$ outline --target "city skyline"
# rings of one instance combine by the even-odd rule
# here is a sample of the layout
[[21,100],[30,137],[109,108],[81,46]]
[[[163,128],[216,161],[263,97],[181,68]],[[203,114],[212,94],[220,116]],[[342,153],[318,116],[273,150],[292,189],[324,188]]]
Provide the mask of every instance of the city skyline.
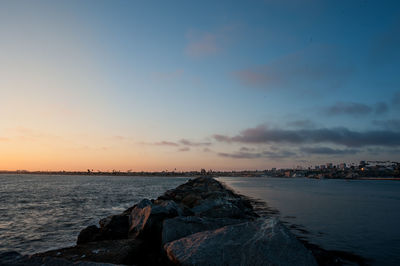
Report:
[[157,171],[177,169],[183,171],[202,168],[224,170],[264,169],[347,162],[357,163],[361,160],[383,160],[400,161],[400,6],[396,1],[290,1],[259,0],[249,3],[236,1],[168,2],[90,1],[1,1],[0,6],[0,149],[0,170],[7,170],[110,170]]

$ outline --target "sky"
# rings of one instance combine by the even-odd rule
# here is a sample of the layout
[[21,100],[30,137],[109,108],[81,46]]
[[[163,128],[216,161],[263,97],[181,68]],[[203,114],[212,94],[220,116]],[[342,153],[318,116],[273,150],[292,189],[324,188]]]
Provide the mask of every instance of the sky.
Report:
[[396,1],[353,0],[349,1],[285,0],[221,1],[12,1],[2,0],[0,6],[0,170],[85,170],[180,171],[205,169],[224,170],[247,170],[307,166],[326,163],[355,162],[362,160],[385,160],[400,161],[400,3]]

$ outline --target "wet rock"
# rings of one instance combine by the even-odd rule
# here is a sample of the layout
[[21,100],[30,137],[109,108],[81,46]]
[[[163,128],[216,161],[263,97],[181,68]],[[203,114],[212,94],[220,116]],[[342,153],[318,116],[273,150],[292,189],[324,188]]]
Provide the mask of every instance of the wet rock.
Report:
[[199,232],[208,230],[212,230],[228,225],[241,223],[245,221],[240,219],[218,218],[204,218],[193,216],[187,217],[178,217],[170,219],[166,219],[163,223],[162,234],[162,243],[163,245],[167,243],[190,235]]
[[215,230],[201,232],[167,243],[164,247],[169,259],[175,263],[181,265],[317,265],[312,253],[308,250],[283,226],[276,219],[266,219],[262,218],[252,222],[247,222],[240,224],[226,226]]
[[102,219],[99,221],[100,227],[100,231],[104,240],[118,239],[122,239],[127,238],[129,229],[129,216],[125,215],[115,215]]
[[100,228],[94,225],[87,227],[80,232],[77,240],[77,244],[81,244],[91,242],[105,240],[110,240],[123,239],[128,237],[129,225],[129,216],[125,215],[114,215],[103,219],[99,220]]
[[81,231],[78,236],[77,243],[77,244],[81,244],[96,241],[101,240],[101,235],[100,230],[97,226],[93,225],[91,225],[82,230]]
[[84,261],[99,262],[117,264],[134,264],[141,261],[142,256],[144,249],[142,241],[135,239],[125,239],[121,240],[108,240],[88,243],[66,248],[35,254],[34,257],[40,257],[38,258],[48,257],[61,258],[73,262]]

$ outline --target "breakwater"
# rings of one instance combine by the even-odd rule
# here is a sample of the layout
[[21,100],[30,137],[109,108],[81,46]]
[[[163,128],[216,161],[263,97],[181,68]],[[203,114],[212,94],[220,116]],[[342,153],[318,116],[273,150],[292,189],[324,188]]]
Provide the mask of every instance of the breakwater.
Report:
[[312,250],[308,249],[276,219],[265,217],[260,217],[253,209],[251,200],[235,193],[211,177],[199,177],[166,192],[154,200],[145,199],[118,215],[109,216],[99,221],[99,226],[89,226],[80,232],[76,246],[54,250],[29,256],[23,256],[13,251],[0,256],[0,263],[6,265],[70,265],[74,264],[93,265],[99,263],[149,265],[222,265],[317,265]]

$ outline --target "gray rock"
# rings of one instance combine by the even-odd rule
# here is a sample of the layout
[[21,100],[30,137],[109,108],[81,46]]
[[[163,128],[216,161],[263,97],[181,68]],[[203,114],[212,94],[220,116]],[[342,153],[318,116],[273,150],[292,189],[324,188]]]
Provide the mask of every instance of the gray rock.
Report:
[[218,218],[204,218],[193,216],[187,217],[176,217],[171,219],[167,219],[163,221],[162,236],[162,243],[163,245],[167,243],[190,235],[199,232],[208,230],[212,230],[228,225],[241,223],[246,221],[240,219]]
[[246,210],[241,209],[238,205],[239,200],[228,200],[223,198],[221,199],[209,199],[202,201],[202,203],[192,208],[192,211],[198,216],[216,218],[246,218]]
[[316,261],[311,252],[304,247],[287,228],[282,225],[275,219],[264,219],[262,218],[255,221],[226,226],[219,229],[197,233],[166,244],[164,247],[168,257],[171,261],[180,265],[287,265],[317,265]]

